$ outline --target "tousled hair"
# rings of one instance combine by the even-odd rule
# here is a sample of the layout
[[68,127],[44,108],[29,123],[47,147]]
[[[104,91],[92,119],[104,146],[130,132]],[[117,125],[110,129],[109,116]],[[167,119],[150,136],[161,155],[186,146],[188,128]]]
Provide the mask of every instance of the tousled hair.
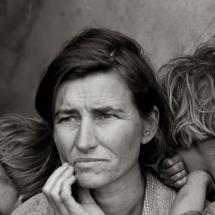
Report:
[[165,93],[174,118],[173,129],[173,138],[175,141],[177,147],[182,148],[189,148],[191,145],[204,140],[215,138],[215,44],[205,43],[198,47],[193,55],[179,57],[172,60],[161,68],[160,71],[164,76],[161,81]]
[[[132,98],[135,105],[141,116],[149,116],[155,106],[158,108],[160,114],[159,129],[165,134],[165,138],[168,138],[170,133],[169,128],[170,123],[168,106],[162,93],[162,91],[157,81],[152,67],[139,44],[134,40],[118,32],[102,28],[91,28],[86,30],[71,40],[51,63],[43,76],[37,91],[35,105],[39,114],[52,125],[55,99],[56,93],[60,85],[65,81],[69,79],[76,79],[84,77],[93,73],[104,72],[113,72],[119,75],[129,88],[132,94]],[[147,143],[140,156],[144,163],[157,159],[166,149],[165,141],[157,140],[160,138],[154,138],[152,145]]]
[[27,200],[34,195],[42,191],[42,187],[45,183],[48,178],[58,165],[59,161],[58,154],[53,143],[52,137],[47,123],[41,120],[34,118],[29,118],[25,117],[15,114],[5,114],[0,116],[0,164],[4,169],[6,173],[13,183],[18,191],[23,197],[23,201]]

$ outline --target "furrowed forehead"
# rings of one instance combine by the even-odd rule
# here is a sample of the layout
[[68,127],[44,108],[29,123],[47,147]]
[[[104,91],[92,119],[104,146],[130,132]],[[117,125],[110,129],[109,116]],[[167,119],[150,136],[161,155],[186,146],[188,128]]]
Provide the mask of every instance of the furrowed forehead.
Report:
[[122,79],[118,77],[118,75],[111,73],[103,73],[99,74],[95,74],[91,76],[87,76],[86,78],[82,79],[72,80],[65,82],[60,86],[56,95],[55,106],[56,111],[58,111],[60,107],[62,109],[76,109],[83,106],[92,109],[110,108],[115,109],[124,109],[126,105],[132,102],[130,89],[127,86]]

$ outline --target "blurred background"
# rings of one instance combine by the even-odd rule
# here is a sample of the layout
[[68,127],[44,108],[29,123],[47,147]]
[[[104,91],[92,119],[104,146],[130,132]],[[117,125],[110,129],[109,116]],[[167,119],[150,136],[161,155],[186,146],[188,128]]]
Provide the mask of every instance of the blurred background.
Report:
[[0,113],[9,112],[15,112],[30,116],[37,115],[34,106],[34,98],[38,82],[42,72],[66,41],[86,27],[92,26],[96,27],[103,26],[122,32],[136,39],[144,48],[156,69],[173,57],[192,52],[199,43],[208,40],[215,32],[215,0],[104,0],[16,0],[0,0],[0,63],[1,67],[0,72]]

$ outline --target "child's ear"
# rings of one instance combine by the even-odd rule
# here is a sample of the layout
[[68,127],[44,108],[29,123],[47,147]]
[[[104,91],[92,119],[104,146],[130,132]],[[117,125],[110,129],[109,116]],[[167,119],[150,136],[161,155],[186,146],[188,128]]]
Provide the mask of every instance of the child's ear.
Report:
[[142,136],[141,141],[142,144],[146,144],[152,140],[155,136],[157,134],[159,121],[159,112],[157,107],[155,106],[154,106],[152,111],[147,119],[144,119],[143,126]]

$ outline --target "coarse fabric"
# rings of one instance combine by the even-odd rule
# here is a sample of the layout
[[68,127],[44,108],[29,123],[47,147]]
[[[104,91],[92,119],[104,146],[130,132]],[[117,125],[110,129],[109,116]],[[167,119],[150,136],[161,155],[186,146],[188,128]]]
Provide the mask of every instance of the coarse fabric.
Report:
[[[142,215],[168,215],[172,204],[175,198],[176,194],[176,192],[172,189],[163,184],[158,178],[157,176],[150,171],[146,171],[146,182],[145,199],[144,201]],[[13,215],[54,215],[54,213],[47,200],[44,194],[41,193],[34,196],[28,200],[16,209],[12,214]],[[203,215],[215,215],[215,202],[214,204],[212,203],[207,207],[203,213]]]

